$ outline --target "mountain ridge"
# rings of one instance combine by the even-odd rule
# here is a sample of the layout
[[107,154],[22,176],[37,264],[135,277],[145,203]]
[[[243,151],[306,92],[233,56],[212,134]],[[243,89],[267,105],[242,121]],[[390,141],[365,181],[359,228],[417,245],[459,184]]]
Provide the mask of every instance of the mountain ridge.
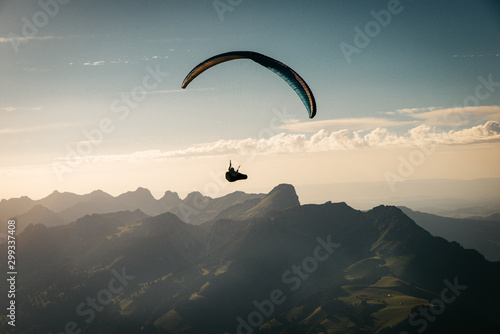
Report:
[[430,232],[431,234],[445,238],[446,240],[460,242],[464,247],[476,249],[487,258],[491,261],[500,261],[500,246],[496,237],[500,235],[500,223],[496,221],[484,219],[458,218],[445,217],[437,215],[412,210],[406,207],[400,207],[403,212],[426,230]]
[[[366,211],[356,210],[343,202],[318,204],[292,205],[298,201],[293,186],[276,186],[262,199],[248,200],[255,208],[257,200],[265,202],[247,218],[238,200],[214,202],[206,206],[225,212],[224,203],[235,202],[234,217],[217,219],[210,226],[188,224],[172,212],[149,216],[139,210],[87,215],[69,224],[58,226],[30,225],[17,236],[17,245],[23,252],[18,283],[21,290],[16,302],[26,313],[20,330],[27,333],[52,332],[74,318],[86,333],[97,333],[108,327],[110,333],[173,333],[180,334],[237,332],[239,326],[248,332],[271,333],[324,331],[398,333],[418,329],[409,321],[410,314],[437,302],[448,283],[462,289],[444,314],[428,325],[430,333],[475,328],[479,331],[498,330],[500,323],[496,318],[500,308],[496,299],[499,294],[500,263],[488,262],[478,251],[465,249],[459,244],[431,235],[397,207],[381,205]],[[74,315],[81,301],[108,286],[113,273],[124,273],[131,279],[89,324]],[[0,263],[7,262],[6,254],[0,254]],[[7,281],[0,281],[0,288],[5,290]]]
[[[36,222],[26,214],[36,206],[41,206],[54,213],[54,222],[47,222],[47,225],[58,225],[61,218],[66,224],[76,220],[88,214],[103,213],[109,213],[128,210],[132,211],[138,209],[149,215],[156,215],[170,211],[176,212],[177,216],[183,216],[183,211],[178,207],[188,208],[188,213],[195,211],[198,213],[191,217],[193,223],[201,225],[203,216],[208,216],[207,220],[214,218],[213,210],[218,210],[216,206],[221,205],[225,208],[248,199],[263,197],[263,194],[248,194],[241,192],[236,192],[237,196],[230,194],[215,199],[205,196],[198,192],[192,192],[182,200],[177,193],[167,190],[160,199],[154,198],[150,191],[142,186],[133,191],[128,191],[117,196],[113,196],[101,190],[95,190],[87,194],[79,195],[68,192],[60,192],[56,190],[47,196],[39,200],[33,200],[26,196],[0,201],[0,225],[6,227],[8,220],[19,216],[24,220],[18,224],[18,233],[31,223]],[[202,201],[202,207],[198,206],[200,197]],[[23,221],[29,217],[29,221]]]

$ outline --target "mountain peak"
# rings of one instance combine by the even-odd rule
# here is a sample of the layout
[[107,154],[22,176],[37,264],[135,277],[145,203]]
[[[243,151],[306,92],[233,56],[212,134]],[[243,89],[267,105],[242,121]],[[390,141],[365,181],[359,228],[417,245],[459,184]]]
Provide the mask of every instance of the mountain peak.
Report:
[[44,198],[47,199],[57,199],[64,195],[65,194],[69,194],[67,193],[61,192],[57,190],[54,190],[51,194]]
[[272,189],[259,203],[243,214],[244,218],[256,217],[261,216],[268,212],[273,211],[279,211],[300,205],[300,203],[294,187],[289,184],[280,184]]
[[133,198],[136,196],[138,196],[143,199],[146,198],[153,198],[153,196],[150,191],[147,188],[139,187],[134,191],[129,191],[118,196],[117,198]]
[[134,191],[137,193],[151,194],[150,190],[146,188],[140,187],[139,187]]
[[198,191],[193,191],[188,194],[184,200],[185,201],[190,201],[195,198],[209,199],[208,198],[210,197],[204,195]]
[[101,195],[103,194],[108,195],[107,193],[100,189],[98,189],[93,191],[89,194],[92,195]]
[[273,188],[269,194],[274,193],[272,192],[283,191],[291,191],[295,192],[295,190],[294,186],[290,184],[282,183]]
[[280,184],[272,189],[269,193],[264,199],[273,197],[276,201],[277,200],[281,201],[284,206],[289,205],[285,208],[300,205],[300,203],[295,189],[293,185],[289,184]]
[[171,198],[180,199],[178,194],[176,193],[178,192],[173,192],[169,190],[165,191],[165,192],[163,196],[163,198]]

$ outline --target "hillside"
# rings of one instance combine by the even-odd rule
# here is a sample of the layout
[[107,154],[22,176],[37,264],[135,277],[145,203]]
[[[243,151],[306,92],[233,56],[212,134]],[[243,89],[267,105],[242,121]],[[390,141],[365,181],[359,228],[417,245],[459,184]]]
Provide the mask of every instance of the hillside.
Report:
[[401,207],[401,210],[416,222],[420,226],[427,230],[433,235],[442,237],[450,241],[456,241],[466,248],[476,249],[490,261],[500,261],[500,222],[492,220],[463,218],[451,218],[415,211],[405,207]]
[[[395,333],[425,330],[430,333],[498,332],[500,323],[497,319],[500,271],[500,264],[488,262],[478,251],[464,249],[461,245],[430,234],[397,208],[392,206],[378,206],[366,212],[356,210],[343,203],[326,203],[319,205],[299,205],[293,185],[279,185],[261,199],[251,199],[220,210],[227,216],[202,226],[189,224],[170,212],[151,217],[137,210],[85,216],[70,224],[50,228],[40,224],[28,226],[18,237],[18,246],[24,257],[19,266],[18,295],[16,300],[24,318],[17,329],[24,333],[61,332],[70,318],[85,333],[130,333],[317,333]],[[87,298],[99,302],[92,313]],[[423,317],[422,312],[432,312],[432,321]],[[0,287],[5,290],[7,282],[2,281]],[[0,263],[7,262],[4,254]]]
[[70,223],[87,215],[140,210],[148,215],[153,216],[168,212],[172,212],[187,222],[197,225],[212,220],[222,211],[248,200],[261,200],[265,194],[247,194],[239,191],[217,198],[207,197],[198,192],[192,192],[182,199],[174,192],[166,191],[161,198],[155,199],[149,190],[139,187],[138,189],[121,194],[115,197],[99,190],[83,195],[79,195],[67,192],[62,193],[55,191],[45,198],[36,201],[26,197],[4,200],[0,201],[0,225],[6,229],[8,220],[14,218],[18,219],[17,232],[22,232],[27,225],[40,223],[49,226],[53,226]]

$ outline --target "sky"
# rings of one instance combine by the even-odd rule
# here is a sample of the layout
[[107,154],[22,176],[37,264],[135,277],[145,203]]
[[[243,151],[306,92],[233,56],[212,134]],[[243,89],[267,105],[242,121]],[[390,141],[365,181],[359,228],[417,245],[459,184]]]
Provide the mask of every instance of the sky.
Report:
[[[83,194],[99,189],[114,195],[146,186],[158,198],[168,189],[184,196],[194,189],[215,198],[234,191],[267,192],[280,182],[309,187],[346,182],[386,182],[388,190],[397,193],[399,185],[410,180],[445,179],[467,180],[500,177],[500,4],[493,0],[388,0],[331,0],[301,1],[227,0],[205,1],[143,0],[97,1],[55,0],[23,1],[5,0],[0,3],[0,164],[0,199],[26,195],[37,200],[56,190]],[[307,83],[316,97],[317,115],[311,120],[297,95],[281,78],[250,60],[236,60],[218,65],[197,77],[185,91],[179,87],[187,73],[200,62],[216,54],[236,50],[255,51],[273,57],[293,68]],[[229,184],[223,178],[230,159],[250,176],[248,180]],[[328,200],[329,193],[316,194],[317,201]]]

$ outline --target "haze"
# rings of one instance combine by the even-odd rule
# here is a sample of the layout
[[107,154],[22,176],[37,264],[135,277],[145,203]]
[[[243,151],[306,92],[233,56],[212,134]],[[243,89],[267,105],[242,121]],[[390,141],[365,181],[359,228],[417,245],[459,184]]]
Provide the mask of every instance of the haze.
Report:
[[[4,1],[0,5],[0,119],[2,126],[0,130],[0,198],[27,196],[40,199],[55,190],[85,194],[99,188],[114,195],[145,186],[158,196],[168,189],[184,195],[195,189],[215,198],[234,191],[267,192],[278,183],[294,183],[303,203],[342,199],[340,188],[322,186],[343,183],[380,183],[392,199],[402,195],[402,184],[425,180],[432,187],[436,179],[472,180],[500,177],[499,143],[500,135],[500,11],[496,1],[340,1],[272,1],[234,1],[232,6],[225,1],[125,1],[68,2]],[[222,64],[198,77],[185,92],[179,88],[186,74],[196,65],[212,55],[233,50],[253,50],[275,58],[296,69],[315,93],[318,115],[311,121],[298,97],[283,80],[252,62],[243,60]],[[232,184],[224,184],[222,177],[231,159],[250,179]],[[381,188],[366,195],[375,199]]]

